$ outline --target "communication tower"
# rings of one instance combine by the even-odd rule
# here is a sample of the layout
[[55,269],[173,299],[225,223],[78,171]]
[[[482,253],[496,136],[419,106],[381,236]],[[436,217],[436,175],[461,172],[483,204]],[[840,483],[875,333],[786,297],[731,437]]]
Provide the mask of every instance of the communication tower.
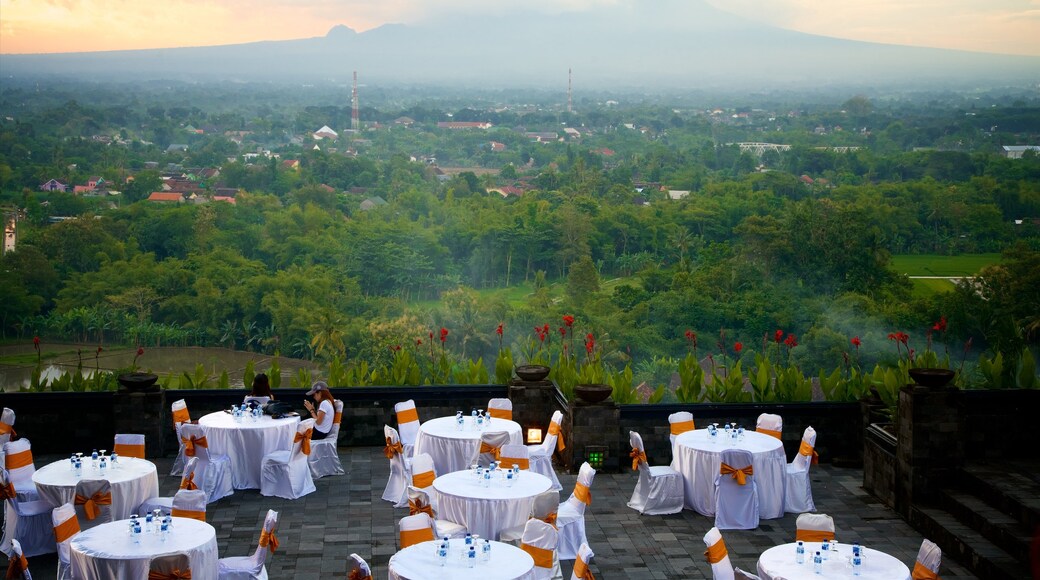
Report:
[[357,73],[355,70],[353,73],[352,102],[351,130],[355,132],[359,131],[359,107],[358,92]]

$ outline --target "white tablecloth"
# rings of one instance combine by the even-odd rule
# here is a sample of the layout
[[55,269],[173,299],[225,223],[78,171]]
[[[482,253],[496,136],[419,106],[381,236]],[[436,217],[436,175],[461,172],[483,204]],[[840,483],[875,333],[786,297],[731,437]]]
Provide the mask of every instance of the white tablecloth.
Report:
[[290,417],[278,419],[265,415],[254,421],[248,417],[236,422],[229,413],[221,411],[207,414],[198,421],[205,433],[209,450],[213,454],[229,456],[232,473],[232,484],[235,489],[259,489],[261,485],[261,463],[264,456],[274,451],[290,449],[299,421],[299,417]]
[[810,580],[844,578],[863,580],[907,580],[911,577],[909,568],[897,559],[885,553],[864,547],[861,571],[859,576],[853,576],[851,565],[851,545],[841,543],[837,554],[831,554],[830,558],[824,562],[821,575],[815,575],[812,556],[821,544],[817,542],[805,542],[806,556],[803,564],[796,564],[796,542],[773,547],[762,553],[758,561],[758,575],[765,580],[780,578],[787,580]]
[[147,578],[150,562],[154,557],[170,555],[181,552],[188,553],[193,580],[215,580],[217,576],[218,547],[215,536],[215,530],[210,524],[192,519],[174,518],[172,531],[164,542],[155,534],[142,534],[140,544],[133,543],[128,533],[128,520],[120,520],[104,524],[80,533],[71,540],[71,563],[74,576],[79,580],[143,580]]
[[482,538],[497,540],[501,531],[524,523],[530,518],[535,496],[550,489],[552,484],[549,478],[530,471],[522,471],[519,479],[510,488],[504,481],[496,478],[487,489],[478,481],[473,471],[467,469],[436,477],[432,486],[438,518],[465,525],[471,534],[478,534]]
[[760,517],[764,519],[782,518],[784,514],[784,491],[786,483],[786,459],[782,442],[774,437],[752,431],[746,431],[743,440],[733,442],[720,427],[717,443],[710,440],[707,429],[700,429],[683,433],[676,438],[674,449],[674,467],[682,474],[684,481],[685,507],[707,516],[715,516],[715,479],[719,472],[722,451],[731,448],[743,449],[752,452],[754,475],[759,496]]
[[433,466],[437,469],[437,473],[447,473],[468,469],[480,446],[480,434],[486,431],[505,431],[509,433],[509,443],[520,444],[524,442],[519,423],[503,419],[491,419],[490,425],[484,427],[484,431],[479,431],[473,428],[473,419],[466,417],[466,422],[461,431],[455,422],[455,417],[438,417],[422,424],[415,440],[415,455],[428,452],[433,459]]
[[55,507],[73,502],[76,484],[82,479],[106,479],[111,483],[112,493],[112,504],[111,508],[113,520],[128,518],[144,500],[160,495],[156,467],[151,461],[127,457],[119,457],[115,468],[109,467],[104,474],[91,469],[89,457],[83,461],[82,475],[77,478],[68,459],[56,461],[36,471],[32,477],[41,498]]
[[449,540],[449,555],[446,565],[442,568],[436,553],[439,541],[423,542],[404,549],[392,556],[389,562],[389,579],[394,580],[413,580],[435,578],[458,580],[472,579],[477,580],[512,580],[533,578],[534,561],[531,556],[519,548],[507,544],[491,541],[491,556],[489,562],[481,562],[478,549],[478,561],[474,568],[469,568],[467,561],[459,556],[464,552],[464,539]]

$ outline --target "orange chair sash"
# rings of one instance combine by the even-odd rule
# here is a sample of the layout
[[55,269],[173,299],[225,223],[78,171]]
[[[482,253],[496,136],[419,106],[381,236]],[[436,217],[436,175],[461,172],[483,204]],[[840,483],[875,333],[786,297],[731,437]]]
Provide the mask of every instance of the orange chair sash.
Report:
[[688,421],[683,421],[670,424],[670,433],[676,436],[689,431],[695,430],[695,424],[692,419]]
[[273,530],[269,532],[265,529],[263,529],[260,536],[259,545],[261,547],[268,548],[271,553],[275,553],[279,546],[279,542]]
[[542,520],[543,521],[551,525],[555,528],[557,527],[558,512],[554,511],[546,515]]
[[804,456],[811,456],[811,464],[818,464],[818,454],[811,445],[807,442],[803,440],[800,445],[798,453]]
[[704,554],[709,564],[715,564],[723,560],[728,554],[724,541],[720,538],[716,543],[708,547]]
[[372,575],[363,575],[363,571],[359,568],[356,568],[351,571],[349,575],[348,580],[372,580]]
[[132,457],[141,459],[145,458],[145,444],[134,444],[118,443],[114,445],[113,452],[124,457]]
[[28,568],[28,563],[26,558],[23,554],[16,557],[11,557],[9,560],[9,565],[6,574],[6,580],[17,580],[23,577],[24,573]]
[[633,448],[630,453],[630,457],[632,458],[632,470],[634,471],[638,470],[639,463],[648,463],[646,455],[644,451],[636,448]]
[[781,431],[773,430],[762,428],[756,428],[756,432],[766,434],[781,440],[782,436]]
[[512,420],[512,409],[504,409],[492,408],[488,410],[490,415],[493,418],[503,419],[508,420]]
[[419,420],[416,408],[410,408],[408,409],[402,409],[396,413],[397,421],[399,425],[407,423],[420,421]]
[[187,474],[182,480],[179,489],[192,490],[197,490],[198,488],[194,481],[194,472],[192,471]]
[[180,423],[190,422],[190,416],[187,408],[184,408],[173,411],[172,415],[173,417],[173,421],[175,424]]
[[480,445],[479,452],[481,454],[487,453],[491,453],[496,461],[500,460],[500,455],[501,449],[490,444],[482,441]]
[[832,541],[836,535],[831,531],[819,530],[799,529],[796,532],[796,541],[811,542],[821,542],[824,540]]
[[334,415],[334,424],[338,425],[341,424],[342,418],[342,412],[336,412]]
[[573,569],[573,576],[580,580],[596,580],[588,567],[588,564],[579,557],[574,560],[575,561]]
[[515,464],[522,470],[529,470],[530,466],[529,458],[514,458],[503,456],[500,459],[502,466],[508,468]]
[[535,567],[552,569],[553,565],[553,550],[546,549],[524,543],[519,547],[526,552],[531,555],[534,560]]
[[916,562],[911,575],[912,580],[939,580],[939,577],[937,573],[932,571],[918,561]]
[[8,482],[6,486],[0,486],[0,500],[5,500],[9,499],[14,500],[17,496],[17,492],[12,482]]
[[311,436],[314,429],[308,429],[303,432],[297,432],[294,438],[294,444],[297,442],[301,442],[301,452],[305,455],[309,455],[311,451]]
[[33,464],[33,457],[30,449],[26,449],[26,450],[19,452],[8,454],[5,457],[5,465],[8,470],[13,470],[28,466]]
[[720,472],[721,475],[729,475],[735,479],[739,485],[746,485],[746,476],[753,476],[753,466],[749,465],[743,468],[737,469],[723,462],[721,463]]
[[562,452],[566,447],[562,437],[560,424],[551,421],[547,433],[549,435],[557,435],[557,450]]
[[83,506],[84,512],[88,520],[95,520],[100,514],[100,509],[98,506],[112,504],[112,496],[111,492],[102,494],[100,491],[89,497],[86,497],[80,494],[75,494],[74,504]]
[[14,430],[13,426],[4,422],[0,421],[0,435],[4,435],[9,434],[13,437],[16,436],[15,430]]
[[412,481],[412,485],[417,488],[422,489],[429,487],[432,485],[435,478],[435,471],[428,471],[426,472],[413,474]]
[[181,438],[185,448],[185,456],[190,457],[194,457],[196,453],[195,447],[197,446],[207,448],[208,450],[208,443],[205,436],[196,436],[194,435],[189,438]]
[[434,534],[432,528],[421,528],[423,529],[409,530],[402,530],[400,533],[400,543],[402,549],[418,543],[434,540]]
[[190,569],[184,570],[175,569],[170,572],[149,571],[148,580],[190,580],[192,576]]
[[171,515],[174,517],[179,517],[193,519],[204,522],[206,521],[205,510],[189,510],[177,508],[171,508]]
[[580,482],[576,482],[574,489],[573,494],[578,500],[587,505],[591,505],[591,493],[588,487]]
[[403,454],[403,445],[399,442],[392,442],[392,438],[388,437],[386,439],[386,444],[384,448],[384,454],[388,459],[392,459],[395,454]]
[[435,517],[431,505],[422,503],[418,500],[409,499],[409,515],[415,515],[419,513],[425,513],[432,518]]
[[53,527],[56,542],[61,543],[67,540],[80,531],[81,529],[77,518],[73,516]]

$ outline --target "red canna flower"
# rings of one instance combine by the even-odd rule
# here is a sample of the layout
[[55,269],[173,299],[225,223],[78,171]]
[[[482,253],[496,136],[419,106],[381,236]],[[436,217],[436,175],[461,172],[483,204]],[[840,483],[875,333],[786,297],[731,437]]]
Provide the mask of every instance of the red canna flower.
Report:
[[945,332],[947,328],[947,320],[945,316],[941,316],[939,321],[934,324],[932,329],[941,332]]
[[857,348],[858,350],[861,345],[861,341],[859,337],[855,336],[850,340],[851,344]]
[[566,336],[567,331],[566,327],[560,327],[559,330],[561,337],[562,338]]
[[504,335],[503,334],[504,329],[503,327],[503,323],[499,323],[496,329],[496,333],[500,336]]
[[896,333],[889,333],[887,336],[888,339],[893,341],[898,340],[898,337]]
[[595,341],[594,337],[592,333],[588,333],[586,337],[585,342],[586,349],[588,354],[591,355],[595,347]]
[[909,335],[905,333],[901,332],[900,332],[898,333],[897,334],[897,339],[905,346],[909,345],[908,344]]
[[783,331],[779,329],[775,331],[774,336],[774,341],[779,344],[782,341],[784,333]]
[[34,347],[38,348],[40,344],[40,340],[39,336],[34,336],[33,339]]
[[103,351],[103,349],[100,345],[99,347],[98,345],[96,353],[99,354]]
[[735,342],[734,345],[734,351],[739,354],[742,350],[743,346],[741,342]]
[[442,327],[440,330],[440,339],[442,343],[444,343],[449,333],[449,332],[446,328]]
[[401,350],[401,346],[399,345],[390,345],[388,349],[394,352],[397,352]]
[[416,344],[417,346],[422,345],[422,339],[420,338],[418,339],[416,339]]
[[787,346],[790,350],[798,345],[795,334],[788,334],[787,338],[783,341],[785,346]]
[[573,325],[574,321],[575,320],[573,315],[565,315],[562,317],[563,321],[567,327],[571,327]]
[[428,335],[430,340],[432,341],[434,337],[434,334],[432,330],[428,332]]
[[144,350],[143,347],[139,347],[136,353],[137,356],[140,356],[144,354]]

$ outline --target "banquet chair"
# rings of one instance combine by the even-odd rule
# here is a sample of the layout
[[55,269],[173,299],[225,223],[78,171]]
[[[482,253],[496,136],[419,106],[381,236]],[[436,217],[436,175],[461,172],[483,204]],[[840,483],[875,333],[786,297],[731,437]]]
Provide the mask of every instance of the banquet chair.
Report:
[[388,458],[390,465],[390,474],[382,496],[382,500],[393,502],[396,507],[403,507],[405,500],[407,487],[411,478],[410,461],[406,460],[403,454],[403,449],[397,430],[385,424],[384,433],[386,444],[383,454]]
[[548,477],[552,482],[552,490],[559,492],[563,488],[552,465],[552,457],[555,449],[562,452],[566,446],[561,435],[561,428],[563,417],[562,411],[554,411],[546,435],[541,444],[528,445],[530,466],[531,471]]
[[53,509],[51,517],[57,550],[58,560],[57,580],[72,579],[70,542],[75,535],[80,532],[80,528],[74,507],[71,503],[66,503]]
[[178,580],[191,577],[190,564],[190,560],[188,554],[181,552],[172,554],[154,557],[149,561],[149,569],[148,580]]
[[112,488],[110,482],[105,479],[79,480],[75,487],[75,493],[73,502],[81,530],[85,531],[102,524],[112,521],[111,507],[112,503]]
[[18,540],[12,540],[11,545],[11,550],[9,563],[6,576],[7,579],[12,579],[33,580],[29,571],[26,556],[23,552],[22,546]]
[[310,437],[315,423],[314,419],[305,419],[298,424],[296,434],[289,450],[275,451],[264,456],[261,465],[261,494],[265,496],[275,496],[292,500],[317,491],[310,471],[308,457],[310,453]]
[[523,444],[506,444],[501,447],[499,461],[503,469],[510,469],[515,464],[522,470],[530,470],[530,465],[529,448]]
[[809,474],[810,466],[817,462],[817,455],[814,449],[817,435],[813,427],[809,426],[805,429],[798,452],[790,464],[786,465],[786,481],[784,505],[785,513],[797,513],[812,512],[816,509],[813,501]]
[[180,399],[171,403],[171,409],[172,419],[179,446],[178,453],[173,463],[171,470],[170,475],[181,475],[185,460],[185,450],[180,428],[180,424],[192,422],[184,399]]
[[534,560],[533,574],[529,577],[538,580],[549,580],[556,577],[563,577],[559,569],[559,560],[557,556],[557,549],[559,540],[557,528],[538,519],[531,519],[527,521],[522,537],[520,548],[531,556]]
[[410,400],[395,404],[394,408],[398,425],[397,427],[401,442],[404,448],[404,457],[411,458],[414,451],[414,446],[420,427],[420,423],[414,400]]
[[582,543],[587,543],[585,528],[585,512],[592,499],[590,489],[596,475],[596,471],[588,462],[584,462],[580,468],[573,492],[565,502],[561,503],[558,513],[556,524],[559,531],[559,540],[558,555],[561,560],[570,560],[575,559],[578,549]]
[[4,407],[0,413],[0,449],[6,443],[10,441],[16,434],[13,427],[15,423],[16,416],[14,411],[10,408]]
[[170,513],[171,517],[178,517],[194,519],[204,522],[206,521],[206,512],[207,500],[205,492],[198,489],[193,490],[183,489],[179,489],[172,498],[172,502]]
[[934,543],[928,539],[924,539],[918,553],[911,575],[912,580],[932,580],[937,579],[940,566],[942,553],[940,548]]
[[265,563],[269,553],[274,553],[278,547],[279,543],[275,533],[278,523],[279,513],[273,510],[268,510],[262,527],[258,544],[254,553],[248,556],[237,556],[221,558],[218,561],[218,580],[266,580],[268,576]]
[[347,580],[372,580],[372,574],[370,566],[362,557],[355,553],[351,553],[347,563]]
[[695,430],[695,425],[692,413],[684,411],[670,414],[668,418],[670,431],[669,439],[672,452],[672,461],[670,466],[675,468],[675,453],[674,448],[676,438],[683,433],[690,431]]
[[513,406],[511,400],[507,398],[493,398],[489,400],[488,407],[488,412],[491,418],[495,418],[508,420],[512,421],[512,414]]
[[412,545],[426,541],[431,541],[435,539],[433,526],[435,521],[428,514],[420,512],[416,514],[403,517],[399,523],[399,544],[398,549],[402,550]]
[[413,457],[411,464],[411,483],[410,485],[418,489],[428,489],[433,483],[437,476],[434,463],[432,456],[426,453],[422,453]]
[[821,542],[825,539],[832,542],[835,538],[835,529],[833,519],[830,515],[820,514],[803,513],[796,518],[796,541],[811,542]]
[[[559,493],[553,490],[549,490],[535,496],[531,517],[546,522],[555,527],[558,515],[560,503]],[[521,540],[526,523],[502,530],[499,535],[499,541],[506,543],[517,543]]]
[[[154,511],[157,508],[167,514],[171,513],[173,505],[173,496],[158,496],[147,499],[136,508],[136,513],[141,514]],[[178,490],[197,490],[199,489],[194,480],[195,471],[198,461],[198,457],[190,457],[186,460]]]
[[0,496],[4,501],[5,518],[2,539],[0,539],[0,550],[9,556],[12,554],[12,542],[17,540],[27,557],[55,552],[56,548],[51,521],[51,505],[45,501],[40,499],[26,500],[19,497],[11,482],[7,471],[0,468]]
[[488,466],[491,461],[499,461],[501,454],[501,448],[510,443],[510,434],[506,431],[486,431],[480,434],[480,442],[474,462],[482,466]]
[[718,528],[713,526],[705,535],[703,539],[706,546],[705,556],[711,566],[713,580],[760,580],[759,576],[744,571],[739,568],[734,568],[730,560],[724,541]]
[[583,543],[579,548],[572,572],[571,580],[594,580],[594,577],[589,569],[589,565],[591,560],[595,555],[587,543]]
[[[181,440],[186,458],[193,457],[198,459],[194,473],[194,482],[198,487],[206,492],[208,502],[212,503],[222,498],[233,494],[231,466],[230,458],[226,455],[216,455],[210,453],[203,428],[197,424],[187,423],[180,424]],[[182,466],[181,473],[185,470]]]
[[425,513],[433,519],[435,537],[462,538],[468,533],[467,527],[447,520],[437,519],[435,509],[433,508],[429,494],[425,490],[412,486],[407,487],[408,499],[409,515],[415,515],[419,513]]
[[141,434],[116,434],[114,437],[113,453],[123,457],[131,457],[141,459],[145,459],[145,435]]
[[255,405],[261,407],[267,405],[271,401],[271,397],[267,396],[256,396],[246,395],[243,400],[243,403],[252,407]]
[[684,485],[682,475],[670,466],[652,466],[648,464],[642,439],[638,432],[630,431],[631,456],[633,470],[638,470],[638,480],[627,505],[643,515],[662,515],[678,513],[684,509]]
[[31,449],[31,443],[29,439],[23,438],[3,444],[4,460],[4,466],[8,473],[8,481],[14,485],[15,490],[23,501],[38,499],[38,493],[32,478],[36,470]]
[[311,442],[311,453],[308,457],[308,463],[313,478],[318,480],[322,477],[336,475],[345,475],[344,471],[338,455],[338,440],[344,405],[343,401],[336,399],[334,403],[335,414],[332,427],[326,438]]
[[759,523],[759,504],[758,493],[753,470],[751,452],[741,449],[726,449],[721,452],[721,462],[719,474],[715,477],[715,527],[722,529],[756,529]]
[[783,421],[781,416],[776,414],[761,413],[756,422],[756,432],[763,433],[774,437],[778,439],[782,439],[782,431]]

